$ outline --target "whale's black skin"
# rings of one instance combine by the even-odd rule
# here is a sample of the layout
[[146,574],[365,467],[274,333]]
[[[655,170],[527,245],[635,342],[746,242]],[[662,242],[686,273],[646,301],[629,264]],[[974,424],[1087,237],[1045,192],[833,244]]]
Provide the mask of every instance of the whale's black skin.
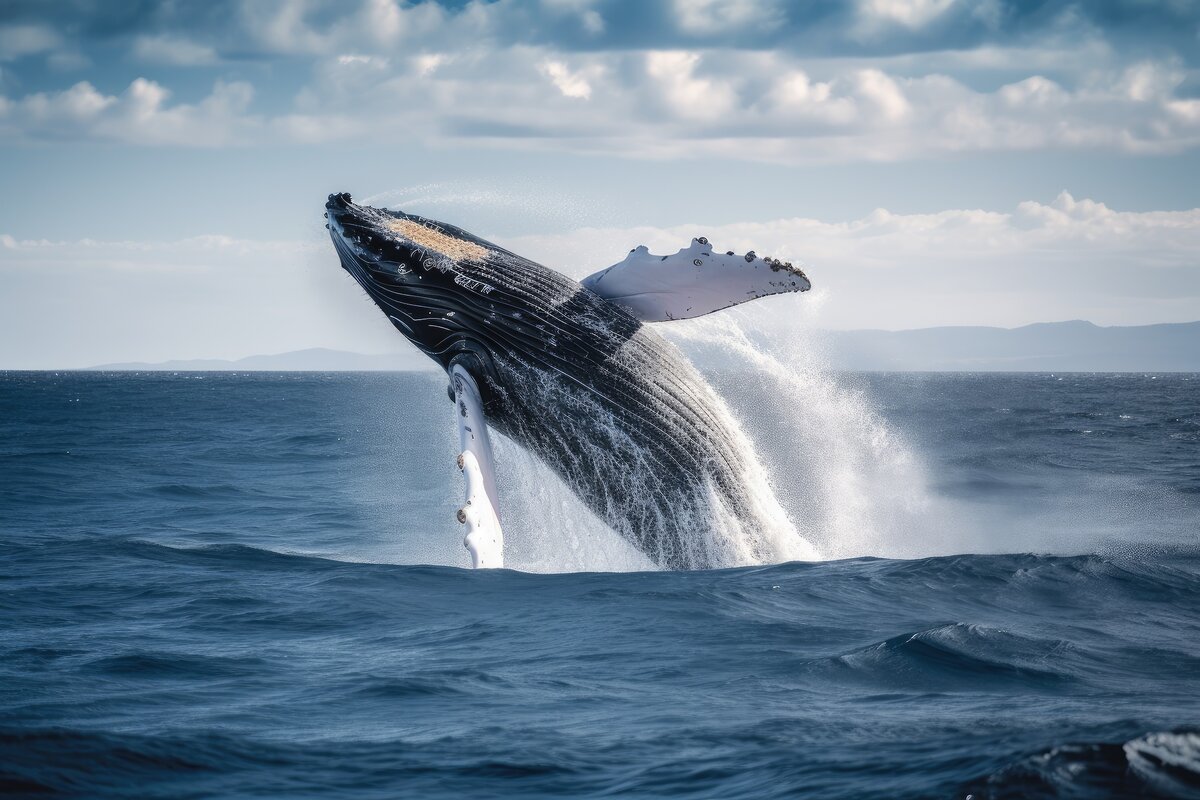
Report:
[[[728,553],[694,530],[713,524],[713,501],[748,527],[762,523],[745,482],[743,458],[706,384],[677,350],[625,311],[563,275],[451,226],[416,216],[354,204],[348,194],[331,195],[326,206],[330,232],[342,264],[402,334],[445,369],[461,362],[479,382],[488,422],[553,468],[590,508],[662,567],[680,569],[728,564]],[[437,234],[433,240],[452,255],[435,251],[413,223]]]

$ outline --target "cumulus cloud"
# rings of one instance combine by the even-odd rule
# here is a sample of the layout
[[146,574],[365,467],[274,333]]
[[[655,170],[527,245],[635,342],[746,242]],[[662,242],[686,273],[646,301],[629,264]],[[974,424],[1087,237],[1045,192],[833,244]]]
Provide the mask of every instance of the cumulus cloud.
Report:
[[87,81],[82,81],[63,91],[28,95],[18,100],[0,104],[0,134],[19,141],[94,139],[151,145],[220,146],[242,141],[259,123],[246,113],[253,96],[253,88],[247,83],[217,81],[209,95],[196,104],[170,103],[170,90],[153,81],[138,77],[119,95],[105,95]]
[[783,24],[785,17],[778,3],[767,0],[674,0],[674,8],[680,28],[685,32],[704,35],[721,34],[749,29],[760,34],[778,28]]
[[[1160,51],[1164,45],[1188,60],[1196,61],[1195,36],[1200,10],[1196,4],[1177,0],[1112,0],[1102,3],[1056,0],[1028,3],[1011,0],[852,0],[842,3],[786,3],[779,0],[676,0],[652,4],[639,0],[500,0],[462,3],[412,2],[405,0],[215,0],[202,4],[184,4],[169,0],[146,0],[129,9],[106,3],[81,4],[75,0],[41,0],[19,9],[20,24],[57,27],[68,17],[77,23],[71,30],[88,32],[80,39],[125,39],[149,33],[174,39],[192,39],[222,55],[262,58],[275,54],[326,56],[349,49],[375,48],[380,54],[402,43],[447,47],[456,36],[459,49],[486,42],[499,47],[518,45],[546,46],[561,50],[694,49],[707,46],[748,49],[781,48],[814,56],[877,55],[957,51],[983,46],[1010,46],[1037,38],[1087,35],[1110,39],[1144,52],[1147,41]],[[0,8],[0,26],[7,14]]]
[[[198,17],[182,5],[160,5],[130,41],[132,57],[141,63],[213,71],[251,54],[264,65],[253,81],[271,113],[255,112],[248,80],[218,82],[210,97],[190,103],[176,101],[164,80],[149,71],[125,89],[91,76],[85,83],[0,96],[0,140],[99,139],[170,145],[267,144],[293,142],[429,140],[658,158],[710,156],[794,163],[922,158],[954,153],[1078,149],[1143,154],[1172,154],[1200,146],[1200,72],[1192,62],[1199,15],[1169,3],[1122,26],[1112,21],[1133,14],[1051,1],[1037,14],[1003,0],[873,0],[799,8],[783,3],[736,0],[677,0],[665,5],[609,0],[500,0],[457,7],[378,0],[333,5],[317,0],[225,0],[225,14]],[[50,23],[0,27],[0,59],[67,52],[73,43]],[[1155,48],[1117,48],[1116,40],[1142,28]],[[1188,48],[1172,48],[1174,31],[1192,25]],[[277,63],[304,80],[280,88]]]
[[594,37],[605,32],[606,24],[602,15],[599,10],[595,8],[598,0],[540,0],[540,11],[546,14],[555,15],[576,19],[581,30],[589,36]]
[[591,95],[591,87],[587,80],[581,75],[572,73],[563,62],[554,60],[545,60],[540,66],[543,73],[548,77],[564,96],[587,100]]
[[[393,141],[411,138],[475,140],[520,147],[522,141],[576,150],[646,156],[718,156],[799,163],[834,160],[890,160],[957,152],[1087,148],[1149,154],[1178,152],[1200,145],[1200,101],[1178,94],[1187,74],[1176,62],[1142,62],[1115,73],[1093,75],[1081,85],[1071,87],[1037,74],[982,92],[944,73],[908,77],[873,68],[850,68],[821,80],[796,60],[780,55],[676,51],[576,55],[572,64],[540,48],[457,54],[429,53],[398,59],[348,52],[317,62],[310,84],[295,98],[293,112],[257,117],[250,108],[254,90],[246,82],[217,82],[210,96],[194,104],[172,103],[167,87],[140,77],[119,95],[106,95],[86,81],[59,92],[42,92],[0,102],[0,134],[13,138],[97,138],[145,144],[198,145],[353,139]],[[422,126],[411,125],[413,109],[420,109]]]
[[[957,152],[1088,149],[1154,154],[1179,152],[1200,145],[1200,101],[1180,94],[1189,73],[1177,61],[1143,61],[1119,71],[1100,71],[1071,87],[1039,73],[983,91],[943,73],[907,76],[872,67],[814,68],[784,54],[704,51],[662,51],[577,54],[569,61],[543,48],[463,51],[452,57],[440,52],[393,58],[349,51],[315,62],[311,82],[294,99],[293,110],[268,117],[252,113],[253,88],[246,82],[217,82],[210,96],[194,104],[173,103],[168,88],[141,77],[119,95],[104,94],[87,81],[57,92],[41,92],[0,102],[0,134],[11,138],[97,138],[137,143],[206,146],[277,141],[398,140],[415,137],[520,146],[524,144],[649,157],[707,155],[798,163],[835,160],[891,160]],[[412,125],[413,109],[420,109],[422,126]]]
[[736,91],[728,81],[715,77],[702,77],[696,74],[702,62],[702,55],[694,52],[673,51],[669,52],[649,52],[646,57],[646,74],[664,105],[678,118],[697,121],[714,120],[734,110],[738,100]]
[[[306,55],[311,56],[328,55],[344,49],[384,53],[406,40],[419,40],[443,30],[449,14],[438,3],[404,4],[391,0],[363,0],[355,6],[335,4],[322,8],[305,0],[283,0],[272,3],[247,1],[238,4],[234,13],[238,28],[231,39],[265,54]],[[469,9],[457,18],[466,27],[470,27],[478,15]]]
[[851,35],[865,42],[878,41],[901,34],[909,34],[914,42],[923,38],[937,40],[943,37],[970,32],[985,39],[996,34],[1012,9],[1000,0],[860,0],[856,5],[856,21],[849,29]]
[[864,19],[872,22],[879,21],[899,24],[912,28],[920,27],[939,17],[955,4],[955,0],[862,0],[858,7],[859,14]]

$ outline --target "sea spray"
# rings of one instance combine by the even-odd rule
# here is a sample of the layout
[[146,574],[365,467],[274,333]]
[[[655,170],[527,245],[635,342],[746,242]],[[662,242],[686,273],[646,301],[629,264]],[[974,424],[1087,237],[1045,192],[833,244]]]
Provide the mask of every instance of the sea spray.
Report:
[[[530,373],[518,386],[524,402],[535,408],[556,409],[553,425],[564,428],[585,449],[574,457],[589,470],[600,464],[616,485],[602,487],[603,496],[589,498],[594,514],[577,497],[584,487],[569,487],[565,480],[506,437],[498,437],[497,456],[509,566],[534,571],[637,569],[665,563],[701,564],[725,567],[821,558],[820,553],[799,534],[775,496],[770,481],[751,442],[724,401],[699,374],[688,377],[703,409],[733,448],[735,470],[725,477],[737,486],[716,486],[711,475],[694,481],[689,491],[672,494],[668,500],[654,489],[662,486],[657,463],[645,444],[628,434],[605,406],[569,382],[551,380],[542,373]],[[645,547],[650,559],[635,552],[626,542],[635,541],[640,528],[671,532]],[[547,419],[530,416],[526,425],[545,426]],[[528,430],[521,437],[527,441],[544,432]],[[506,375],[523,374],[516,365],[508,365]],[[614,545],[614,532],[622,544]]]
[[493,436],[501,504],[501,517],[505,532],[505,560],[508,567],[535,573],[581,572],[585,571],[622,572],[657,569],[654,563],[592,512],[565,484],[561,478],[529,452],[501,434]]
[[[741,311],[655,327],[689,356],[718,388],[704,382],[706,396],[733,435],[743,462],[742,479],[752,492],[757,514],[768,523],[754,530],[710,496],[698,497],[689,509],[660,509],[661,513],[674,514],[683,546],[718,555],[711,560],[722,566],[859,556],[914,557],[956,550],[953,542],[964,537],[963,521],[950,525],[948,506],[935,500],[925,468],[914,446],[890,426],[865,392],[828,367],[819,335],[803,327],[765,328]],[[654,565],[590,511],[555,473],[519,447],[504,439],[498,452],[512,567],[540,572],[647,569]],[[638,459],[630,452],[628,480],[638,481]],[[706,525],[688,516],[709,514]],[[553,385],[535,389],[553,395]],[[544,402],[562,402],[548,395]]]
[[[706,395],[734,436],[745,468],[744,480],[751,485],[778,544],[763,548],[763,531],[745,528],[725,509],[712,510],[709,496],[695,499],[716,520],[711,533],[674,509],[685,547],[724,547],[723,566],[870,555],[912,557],[987,548],[978,537],[966,537],[968,515],[951,513],[952,504],[932,492],[926,470],[915,446],[888,424],[867,392],[855,386],[854,377],[828,370],[819,335],[802,326],[768,328],[737,312],[656,326],[702,370]],[[553,469],[500,433],[494,435],[507,566],[530,573],[656,570],[656,564],[586,505]],[[466,564],[455,524],[443,535],[394,537],[366,544],[367,555],[355,551],[351,558],[406,563]],[[448,522],[461,497],[453,467],[445,467],[445,483],[435,482],[437,499],[427,493],[384,504],[373,518],[381,531],[390,531],[423,503],[440,506]],[[451,429],[435,414],[432,424],[413,427],[408,412],[389,423],[399,438],[433,436],[444,455],[429,466],[453,462]],[[547,403],[562,401],[553,385],[529,387]],[[797,552],[785,543],[814,541],[820,553]],[[625,477],[636,484],[638,469],[630,467]],[[440,395],[440,385],[430,385],[429,396]],[[614,453],[598,453],[593,457],[612,458]],[[638,459],[626,453],[630,466]]]
[[727,384],[726,399],[763,447],[758,449],[774,477],[774,487],[803,535],[818,545],[827,558],[866,556],[914,556],[943,551],[948,530],[940,524],[924,467],[912,446],[890,427],[867,396],[829,368],[817,334],[798,326],[764,328],[747,312],[732,312],[664,326],[664,334],[684,350],[720,385]]

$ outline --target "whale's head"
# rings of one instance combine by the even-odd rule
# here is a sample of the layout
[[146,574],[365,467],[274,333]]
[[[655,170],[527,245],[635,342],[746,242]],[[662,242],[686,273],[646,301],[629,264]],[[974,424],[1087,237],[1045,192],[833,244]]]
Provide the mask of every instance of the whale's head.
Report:
[[403,334],[447,370],[455,357],[472,356],[487,360],[486,349],[478,346],[483,330],[496,317],[495,286],[488,281],[497,274],[496,266],[511,254],[456,227],[414,215],[356,204],[348,193],[330,194],[326,206],[327,227],[343,266]]

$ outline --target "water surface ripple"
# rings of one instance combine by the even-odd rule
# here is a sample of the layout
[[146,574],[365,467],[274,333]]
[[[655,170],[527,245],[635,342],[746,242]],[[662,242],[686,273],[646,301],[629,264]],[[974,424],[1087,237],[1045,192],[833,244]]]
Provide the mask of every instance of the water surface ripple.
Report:
[[[1139,515],[1148,527],[1123,541],[1103,526],[1082,555],[950,554],[903,560],[864,558],[711,571],[538,574],[391,563],[397,538],[434,550],[459,533],[450,516],[458,487],[447,482],[439,420],[448,410],[439,380],[427,375],[113,376],[8,373],[0,385],[0,795],[37,797],[791,797],[1198,797],[1200,792],[1200,551],[1197,545],[1197,388],[1179,377],[1111,384],[1098,375],[1059,395],[1023,392],[1042,406],[980,418],[984,408],[1016,406],[1022,376],[940,378],[917,387],[910,378],[871,376],[890,416],[915,434],[949,497],[970,495],[975,511],[1020,506],[1012,524],[1031,525],[1056,494],[1101,505],[1117,486],[1130,497],[1162,498]],[[1108,447],[1080,429],[1129,440]],[[1093,527],[1087,514],[1075,516],[1081,538]]]

